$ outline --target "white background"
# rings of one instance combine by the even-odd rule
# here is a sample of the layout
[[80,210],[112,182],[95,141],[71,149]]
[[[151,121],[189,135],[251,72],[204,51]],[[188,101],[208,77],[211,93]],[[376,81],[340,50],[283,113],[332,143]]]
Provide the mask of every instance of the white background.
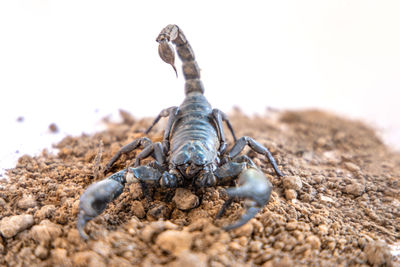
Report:
[[[154,116],[163,108],[179,104],[183,99],[183,81],[181,75],[176,79],[173,70],[159,58],[155,38],[163,27],[171,23],[178,24],[187,36],[196,54],[208,98],[212,105],[228,113],[236,105],[249,114],[263,114],[267,107],[281,109],[320,108],[355,118],[361,118],[376,127],[390,145],[400,147],[399,91],[400,87],[400,1],[342,1],[201,1],[92,1],[0,0],[0,169],[12,167],[17,156],[26,153],[36,153],[68,134],[91,133],[101,128],[100,119],[106,115],[117,114],[118,109],[125,109],[137,117]],[[48,125],[55,122],[61,131],[58,135],[49,134]],[[25,117],[21,124],[16,121],[19,116]]]

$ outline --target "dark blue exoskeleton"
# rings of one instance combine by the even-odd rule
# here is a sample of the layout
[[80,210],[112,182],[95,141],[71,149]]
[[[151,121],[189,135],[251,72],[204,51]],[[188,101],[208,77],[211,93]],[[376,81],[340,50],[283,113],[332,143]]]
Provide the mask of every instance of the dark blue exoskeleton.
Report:
[[[126,154],[140,147],[144,149],[137,155],[134,167],[130,167],[113,174],[105,179],[89,186],[80,199],[79,212],[77,226],[82,238],[89,239],[84,230],[86,223],[98,215],[106,208],[107,204],[118,197],[123,191],[125,184],[133,182],[139,182],[143,185],[149,185],[166,188],[174,188],[192,185],[200,187],[207,187],[230,184],[232,180],[238,179],[238,186],[226,189],[229,197],[216,217],[221,217],[234,198],[246,198],[247,212],[235,223],[223,228],[227,230],[236,228],[246,223],[258,213],[260,209],[264,207],[269,200],[272,188],[271,184],[265,176],[247,156],[239,155],[247,145],[256,152],[265,155],[268,159],[278,176],[283,176],[269,150],[250,137],[244,137],[236,139],[233,129],[226,115],[218,109],[213,109],[204,96],[204,89],[200,77],[200,71],[191,47],[181,30],[175,25],[169,25],[162,30],[157,39],[160,57],[175,69],[174,62],[174,51],[170,41],[176,46],[176,50],[183,64],[183,74],[185,78],[185,99],[179,107],[172,107],[162,110],[147,130],[146,135],[162,117],[169,117],[164,133],[162,142],[153,143],[150,139],[144,137],[137,139],[120,149],[108,163],[105,168],[106,174],[122,154]],[[235,141],[234,145],[228,152],[223,127],[224,121],[227,125]],[[140,160],[150,156],[154,158],[153,162],[145,166],[140,166]]]

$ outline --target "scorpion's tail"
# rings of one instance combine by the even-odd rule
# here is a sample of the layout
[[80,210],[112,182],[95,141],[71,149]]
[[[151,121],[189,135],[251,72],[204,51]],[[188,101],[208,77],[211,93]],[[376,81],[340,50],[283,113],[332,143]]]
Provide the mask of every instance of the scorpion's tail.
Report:
[[176,73],[176,69],[174,65],[175,58],[175,54],[173,48],[169,42],[171,42],[176,45],[176,50],[183,64],[182,68],[185,79],[185,93],[186,95],[192,92],[197,92],[204,93],[204,88],[202,83],[200,79],[200,70],[195,59],[194,53],[189,43],[180,28],[176,25],[170,24],[163,29],[159,35],[156,40],[159,44],[159,54],[162,59],[173,67]]

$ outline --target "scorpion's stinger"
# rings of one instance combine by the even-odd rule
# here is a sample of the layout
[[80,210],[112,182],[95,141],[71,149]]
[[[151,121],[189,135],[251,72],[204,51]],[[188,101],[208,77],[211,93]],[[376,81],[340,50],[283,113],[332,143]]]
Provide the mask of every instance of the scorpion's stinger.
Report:
[[159,44],[158,51],[160,56],[163,61],[172,66],[175,72],[177,77],[178,77],[177,69],[176,68],[174,64],[175,64],[175,54],[173,48],[167,41],[168,40],[163,40],[159,42]]
[[200,79],[200,69],[197,64],[194,53],[191,47],[183,33],[180,28],[176,25],[170,24],[164,28],[158,36],[156,40],[159,44],[159,55],[166,63],[171,64],[175,71],[176,71],[174,64],[174,54],[173,49],[169,42],[171,42],[176,46],[176,50],[178,55],[182,62],[182,69],[185,80],[185,91],[186,95],[193,92],[199,92],[203,95],[204,91],[203,85]]
[[231,203],[233,198],[244,198],[248,201],[246,202],[247,210],[238,221],[230,225],[223,227],[225,230],[229,230],[237,228],[245,224],[257,214],[266,204],[269,201],[272,189],[272,185],[269,181],[265,176],[263,172],[258,169],[251,167],[243,170],[239,176],[239,186],[237,187],[227,189],[227,193],[230,198],[226,201],[227,205],[224,205],[218,214],[217,218],[221,217],[225,211],[225,210]]

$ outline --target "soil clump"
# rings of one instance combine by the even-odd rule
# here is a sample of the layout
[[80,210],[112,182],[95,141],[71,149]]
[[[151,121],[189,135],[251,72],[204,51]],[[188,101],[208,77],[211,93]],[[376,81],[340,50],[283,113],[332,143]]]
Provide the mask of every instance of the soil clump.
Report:
[[[144,195],[138,183],[126,186],[123,194],[107,208],[105,212],[89,223],[85,229],[92,238],[87,242],[81,239],[75,227],[80,196],[89,185],[104,178],[101,169],[122,146],[141,136],[152,119],[137,120],[124,111],[122,123],[108,123],[108,129],[93,135],[69,136],[54,146],[59,150],[56,155],[45,150],[38,156],[25,155],[20,158],[16,167],[8,171],[9,180],[0,182],[0,265],[9,266],[214,266],[398,266],[399,260],[392,256],[389,245],[400,243],[400,155],[392,151],[383,144],[372,129],[359,122],[349,120],[316,110],[281,112],[266,116],[248,117],[237,111],[229,117],[238,137],[250,136],[270,149],[285,177],[277,177],[267,159],[249,150],[245,151],[266,175],[274,187],[270,201],[262,211],[247,224],[228,233],[220,227],[237,220],[244,211],[241,201],[235,202],[221,219],[214,219],[227,197],[224,187],[205,188],[196,192],[186,189],[172,190],[149,189],[152,196]],[[111,171],[118,171],[133,163],[139,150],[119,160]],[[163,128],[160,124],[149,135],[153,141],[161,141]],[[232,138],[227,133],[230,146]]]

